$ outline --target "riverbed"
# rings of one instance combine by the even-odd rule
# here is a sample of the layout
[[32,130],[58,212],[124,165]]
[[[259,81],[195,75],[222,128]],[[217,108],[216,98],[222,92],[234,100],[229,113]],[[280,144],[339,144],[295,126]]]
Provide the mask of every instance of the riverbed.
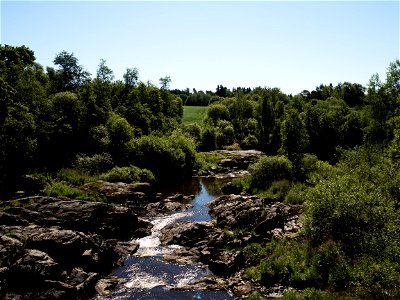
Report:
[[179,193],[186,196],[194,195],[194,198],[189,202],[193,207],[183,212],[174,213],[167,216],[154,217],[148,219],[153,225],[151,235],[135,240],[140,246],[135,254],[126,258],[124,264],[111,274],[123,280],[110,295],[97,298],[101,299],[205,299],[210,299],[221,300],[233,299],[233,295],[229,291],[223,290],[206,291],[188,290],[182,290],[182,288],[203,278],[208,275],[213,275],[206,266],[200,263],[192,264],[181,264],[164,261],[163,256],[181,247],[177,245],[171,245],[167,246],[161,245],[160,240],[161,229],[176,222],[181,221],[197,222],[202,221],[211,221],[206,204],[222,194],[220,187],[228,180],[212,178],[195,178],[177,187],[163,190],[163,196],[167,196]]

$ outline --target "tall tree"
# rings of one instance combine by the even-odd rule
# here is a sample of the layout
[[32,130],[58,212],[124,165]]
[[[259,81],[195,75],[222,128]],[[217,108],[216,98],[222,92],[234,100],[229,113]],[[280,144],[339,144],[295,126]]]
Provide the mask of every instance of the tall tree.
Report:
[[285,114],[284,120],[282,123],[281,130],[282,144],[281,151],[285,153],[291,161],[292,161],[295,173],[300,173],[300,162],[303,155],[306,152],[308,144],[308,136],[306,128],[304,123],[300,116],[299,112],[294,109],[289,109]]
[[84,70],[83,66],[78,64],[78,60],[73,53],[68,53],[67,51],[63,51],[57,54],[53,62],[56,65],[58,65],[58,69],[56,70],[54,79],[56,82],[57,87],[57,91],[68,91],[73,90],[82,85],[89,79],[90,73]]
[[138,72],[137,68],[127,68],[127,69],[124,75],[123,74],[124,81],[126,86],[133,87],[134,87],[137,85],[139,77],[138,76],[139,73]]
[[110,83],[113,81],[114,77],[113,72],[106,64],[106,60],[102,59],[101,58],[97,72],[97,79],[104,83]]
[[166,76],[164,77],[163,77],[159,79],[160,85],[162,90],[168,90],[171,82],[171,80],[170,76]]

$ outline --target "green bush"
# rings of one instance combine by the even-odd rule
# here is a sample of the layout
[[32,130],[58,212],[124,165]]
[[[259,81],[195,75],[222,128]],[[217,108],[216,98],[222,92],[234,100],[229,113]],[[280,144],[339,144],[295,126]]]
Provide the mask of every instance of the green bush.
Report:
[[202,151],[210,151],[215,150],[217,146],[216,141],[216,135],[215,128],[210,126],[204,126],[201,133],[201,140],[199,148]]
[[129,162],[141,168],[150,170],[154,175],[158,183],[167,183],[180,181],[191,176],[196,165],[196,154],[194,140],[181,136],[160,137],[152,136],[144,136],[142,137],[131,141],[130,144]]
[[305,290],[301,292],[293,291],[289,291],[284,293],[284,295],[283,299],[286,300],[337,300],[354,299],[356,298],[350,297],[342,296],[332,293],[328,291],[323,291],[318,289],[312,288],[306,288]]
[[138,182],[145,182],[154,183],[155,179],[154,175],[149,170],[145,169],[141,169],[135,166],[131,166],[127,167],[115,167],[108,172],[100,176],[100,178],[106,181],[113,182],[123,182],[127,183]]
[[386,253],[392,255],[400,255],[400,247],[395,245],[397,242],[400,246],[400,237],[393,228],[398,226],[399,221],[398,214],[390,200],[370,183],[363,183],[354,175],[349,174],[336,177],[323,181],[310,190],[306,194],[306,199],[308,203],[306,214],[306,232],[309,237],[314,243],[318,244],[329,239],[342,242],[344,248],[349,255],[357,255],[363,253],[380,256]]
[[361,298],[368,299],[400,299],[400,268],[399,264],[392,264],[394,263],[386,260],[377,261],[376,259],[369,257],[362,257],[357,261],[353,271],[353,280],[352,284],[356,287],[356,292]]
[[262,300],[267,299],[261,296],[261,295],[257,293],[254,293],[252,294],[246,297],[248,298],[245,299],[252,300]]
[[183,134],[189,134],[195,141],[197,147],[200,143],[201,139],[201,126],[196,123],[192,123],[194,124],[188,124],[183,126]]
[[316,155],[306,153],[308,154],[303,155],[301,162],[301,171],[303,176],[306,181],[312,184],[316,184],[322,180],[329,178],[333,176],[337,170],[331,165],[327,162],[319,160]]
[[299,204],[303,204],[305,200],[305,194],[306,190],[310,187],[302,183],[296,183],[291,186],[289,191],[286,194],[284,198],[284,203],[289,204],[295,204],[293,205]]
[[209,153],[199,152],[197,153],[196,154],[196,164],[195,168],[200,172],[205,171],[211,168],[212,167],[216,167],[218,162],[222,161],[221,160],[226,158],[226,155],[224,155],[220,153]]
[[242,140],[241,144],[241,148],[244,149],[254,149],[258,147],[259,146],[259,142],[255,135],[249,134]]
[[268,188],[272,183],[272,182],[278,180],[285,179],[292,180],[292,165],[290,161],[287,157],[283,156],[266,156],[260,158],[257,162],[249,166],[249,170],[251,175],[250,187],[254,189],[259,189],[263,190]]
[[233,144],[235,139],[235,135],[233,126],[230,121],[223,120],[219,120],[217,126],[215,129],[216,144],[218,148],[222,148],[224,146]]
[[75,165],[77,168],[90,174],[97,174],[102,173],[112,168],[113,167],[113,163],[111,155],[107,153],[103,153],[101,154],[96,154],[92,156],[90,156],[83,154],[78,154],[76,160]]
[[100,200],[99,197],[86,192],[79,189],[80,188],[73,187],[65,183],[61,182],[54,181],[54,182],[49,183],[46,185],[44,190],[42,191],[45,195],[55,197],[66,197],[71,199],[88,200],[92,201],[95,200]]
[[207,118],[211,120],[214,125],[216,125],[219,120],[228,120],[230,119],[229,112],[228,108],[225,105],[217,103],[218,104],[213,104],[208,107],[207,114]]
[[248,193],[252,192],[250,185],[252,179],[250,175],[248,176],[246,176],[235,178],[232,180],[232,185],[240,190],[240,191]]
[[261,192],[257,194],[261,197],[277,201],[283,201],[287,195],[291,188],[291,184],[288,180],[284,179],[283,180],[273,181],[267,190],[268,191]]
[[127,151],[127,144],[134,136],[133,129],[126,119],[119,115],[115,113],[111,113],[106,123],[106,127],[109,135],[110,144],[108,145],[109,151],[112,155],[113,159],[118,163],[125,163],[126,159]]
[[97,176],[90,175],[87,173],[83,171],[78,169],[64,168],[59,171],[56,175],[56,179],[59,181],[65,182],[73,186],[79,186],[84,184],[88,182],[92,182],[96,180],[97,180]]
[[92,148],[93,149],[98,149],[101,151],[107,151],[107,150],[111,143],[110,136],[110,135],[107,128],[103,125],[99,125],[99,126],[92,127],[89,131],[89,141]]
[[246,258],[253,254],[259,261],[258,265],[246,269],[245,272],[248,277],[266,286],[272,286],[278,283],[298,288],[303,288],[316,285],[320,281],[320,277],[315,268],[310,262],[309,258],[310,254],[310,247],[306,241],[300,241],[281,239],[283,240],[273,240],[269,243],[264,245],[265,249],[252,245],[250,249],[248,246],[244,252]]

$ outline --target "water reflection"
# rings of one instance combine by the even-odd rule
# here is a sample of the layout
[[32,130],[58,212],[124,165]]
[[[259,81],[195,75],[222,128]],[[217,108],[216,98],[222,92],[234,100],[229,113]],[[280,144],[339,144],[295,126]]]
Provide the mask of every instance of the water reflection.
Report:
[[202,178],[195,178],[177,187],[171,187],[162,191],[164,197],[178,193],[186,196],[191,195],[196,196],[189,202],[194,206],[185,212],[177,213],[162,217],[152,218],[153,227],[151,235],[138,240],[140,247],[136,255],[127,257],[123,266],[114,271],[113,275],[126,279],[125,283],[119,285],[111,295],[104,297],[98,297],[98,299],[189,299],[210,299],[221,300],[234,299],[227,291],[187,291],[177,290],[175,289],[193,283],[210,274],[210,272],[207,267],[201,264],[182,264],[167,262],[162,259],[162,255],[171,251],[177,245],[167,246],[160,245],[160,230],[164,227],[179,220],[194,221],[209,221],[210,217],[208,213],[208,209],[205,205],[209,202],[222,194],[221,187],[230,179]]
[[164,196],[167,196],[177,194],[182,194],[186,196],[195,195],[193,199],[188,202],[193,206],[186,211],[191,214],[180,219],[183,221],[190,221],[194,222],[199,221],[211,221],[211,218],[208,213],[209,209],[206,204],[214,199],[219,196],[223,194],[221,188],[225,184],[232,179],[226,178],[200,178],[196,177],[188,181],[177,187],[170,187],[162,192]]
[[222,195],[221,189],[223,185],[232,180],[231,178],[202,178],[196,177],[186,181],[178,186],[171,186],[163,188],[161,192],[165,197],[176,194],[181,194],[186,196],[193,195],[197,195],[201,194],[202,184],[208,194],[215,197]]

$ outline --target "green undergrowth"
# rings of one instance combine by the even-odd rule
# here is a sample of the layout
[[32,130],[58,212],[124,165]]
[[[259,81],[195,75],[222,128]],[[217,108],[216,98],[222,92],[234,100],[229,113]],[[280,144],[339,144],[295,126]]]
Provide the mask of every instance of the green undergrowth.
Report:
[[[400,225],[400,161],[379,149],[365,147],[352,150],[342,150],[340,161],[334,166],[319,160],[314,155],[304,155],[301,166],[302,174],[297,178],[290,175],[284,159],[276,157],[250,166],[251,176],[234,181],[235,185],[245,191],[257,194],[265,198],[290,204],[304,204],[304,227],[296,239],[282,239],[250,244],[241,250],[245,257],[247,266],[245,273],[247,277],[263,286],[269,287],[280,285],[296,289],[286,293],[282,299],[400,299],[400,235],[398,229]],[[260,295],[254,294],[248,299],[263,299]],[[271,172],[277,168],[285,171]]]
[[77,187],[72,186],[66,183],[54,181],[46,185],[42,192],[44,195],[56,197],[65,197],[71,199],[75,199],[91,201],[101,201],[104,199],[95,193],[87,192]]
[[132,165],[133,166],[121,167],[115,167],[109,171],[100,175],[99,178],[106,181],[111,182],[123,182],[127,183],[140,182],[155,183],[155,178],[152,172],[146,169],[141,169],[137,167]]
[[197,170],[200,172],[205,171],[217,166],[218,163],[222,160],[228,157],[228,156],[218,152],[212,153],[199,152],[196,154]]

